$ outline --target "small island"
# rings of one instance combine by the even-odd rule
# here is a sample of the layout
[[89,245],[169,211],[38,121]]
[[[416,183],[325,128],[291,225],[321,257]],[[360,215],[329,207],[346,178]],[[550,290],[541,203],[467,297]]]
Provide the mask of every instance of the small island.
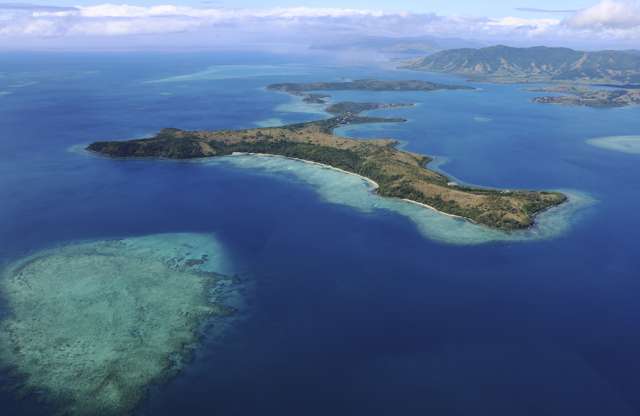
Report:
[[559,205],[566,201],[567,197],[563,193],[519,190],[513,191],[477,188],[455,184],[448,177],[425,167],[432,160],[426,156],[396,149],[397,142],[389,139],[361,140],[337,136],[333,132],[339,126],[362,123],[401,122],[405,120],[397,118],[364,117],[354,112],[357,106],[352,103],[347,106],[350,110],[328,119],[276,127],[235,130],[205,131],[188,131],[172,128],[163,129],[155,137],[123,141],[99,141],[88,146],[87,150],[108,156],[122,158],[139,157],[186,159],[225,156],[242,153],[277,155],[321,164],[363,177],[375,183],[378,194],[387,197],[398,198],[499,230],[509,231],[527,228],[533,225],[535,216],[546,209]]
[[584,106],[598,108],[603,108],[622,107],[640,104],[640,90],[619,88],[613,89],[595,89],[582,86],[572,85],[559,85],[543,88],[533,89],[529,90],[533,92],[557,93],[562,95],[535,97],[532,102],[544,104],[554,104],[576,106]]

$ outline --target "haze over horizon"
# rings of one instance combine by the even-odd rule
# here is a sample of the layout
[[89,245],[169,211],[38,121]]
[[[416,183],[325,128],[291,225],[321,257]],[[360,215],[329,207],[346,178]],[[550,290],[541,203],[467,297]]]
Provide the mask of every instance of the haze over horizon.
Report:
[[230,50],[304,51],[318,42],[327,43],[370,37],[397,38],[415,37],[432,38],[457,38],[487,45],[499,43],[515,46],[549,45],[588,49],[636,49],[640,39],[640,0],[566,1],[561,8],[550,1],[524,2],[498,1],[486,6],[467,1],[459,2],[434,1],[427,4],[407,0],[395,2],[393,8],[380,1],[306,1],[302,7],[299,2],[284,0],[261,3],[255,0],[232,2],[225,0],[214,1],[160,2],[145,0],[129,0],[118,4],[87,0],[60,0],[54,4],[0,3],[0,50],[58,50],[77,51],[100,50]]

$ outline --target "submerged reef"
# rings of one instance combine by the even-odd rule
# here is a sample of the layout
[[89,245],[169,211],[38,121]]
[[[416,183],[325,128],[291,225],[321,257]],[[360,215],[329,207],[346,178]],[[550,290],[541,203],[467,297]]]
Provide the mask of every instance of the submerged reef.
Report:
[[234,311],[222,303],[220,287],[228,284],[232,279],[216,271],[226,271],[224,251],[213,237],[196,234],[164,234],[162,235],[81,243],[44,251],[10,265],[0,280],[0,289],[11,313],[0,326],[0,363],[12,371],[26,393],[43,393],[45,400],[53,405],[60,414],[77,415],[120,415],[130,413],[144,396],[149,385],[161,381],[176,372],[195,344],[207,317],[224,316]]
[[640,154],[640,136],[612,136],[608,137],[603,137],[591,139],[587,141],[588,144],[608,150],[616,151],[631,154]]

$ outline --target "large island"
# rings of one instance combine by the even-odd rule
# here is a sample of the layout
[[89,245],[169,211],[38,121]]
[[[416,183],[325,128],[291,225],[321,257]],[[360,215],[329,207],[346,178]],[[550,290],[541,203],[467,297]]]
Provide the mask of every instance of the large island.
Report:
[[618,86],[640,82],[640,55],[635,51],[578,51],[567,48],[541,47],[519,48],[498,45],[490,47],[476,49],[470,48],[446,50],[406,63],[403,68],[421,71],[441,72],[466,76],[474,80],[505,83],[573,82],[587,84],[610,84]]
[[[561,93],[565,95],[550,95],[534,98],[533,102],[544,104],[556,104],[593,107],[621,107],[640,104],[640,91],[637,84],[640,80],[640,55],[635,51],[578,51],[566,48],[535,47],[527,48],[517,48],[499,45],[490,47],[476,49],[470,48],[446,50],[406,63],[403,68],[414,70],[446,73],[466,76],[475,81],[503,83],[547,83],[562,84],[533,90],[537,92]],[[609,87],[608,89],[590,88],[586,86]]]
[[[242,153],[277,155],[322,164],[368,178],[377,184],[377,191],[381,196],[405,199],[451,215],[458,216],[482,225],[506,231],[522,229],[532,226],[535,216],[542,211],[565,202],[568,197],[558,192],[544,192],[520,190],[514,191],[483,189],[457,185],[446,176],[425,167],[432,160],[426,156],[396,149],[396,141],[387,139],[359,140],[337,136],[333,132],[336,127],[357,123],[388,122],[400,122],[404,120],[362,116],[353,111],[347,111],[329,119],[276,127],[238,130],[202,131],[187,131],[171,128],[161,130],[155,137],[124,141],[99,141],[88,146],[88,150],[112,157],[142,157],[184,159],[224,156]],[[352,110],[360,107],[350,103],[347,107]]]

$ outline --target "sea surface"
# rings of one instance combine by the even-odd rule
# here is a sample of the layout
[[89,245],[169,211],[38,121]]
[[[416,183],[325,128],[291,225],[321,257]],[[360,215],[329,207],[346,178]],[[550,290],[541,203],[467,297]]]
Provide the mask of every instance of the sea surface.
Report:
[[[113,160],[87,154],[82,147],[95,140],[137,138],[151,135],[166,126],[187,129],[238,129],[326,118],[321,106],[306,105],[295,98],[265,90],[268,83],[374,78],[466,83],[466,79],[370,66],[345,66],[306,56],[204,54],[6,54],[0,67],[0,262],[5,264],[38,251],[74,242],[173,233],[211,234],[222,246],[236,273],[255,282],[242,317],[220,338],[205,339],[185,371],[165,384],[155,386],[137,411],[141,415],[204,414],[245,415],[471,415],[640,415],[640,244],[640,156],[589,145],[590,138],[640,135],[640,108],[602,109],[550,106],[530,103],[535,94],[518,85],[473,84],[477,91],[397,92],[335,92],[332,99],[416,103],[416,107],[377,111],[370,114],[405,117],[408,123],[348,126],[337,132],[356,138],[391,137],[400,140],[402,149],[436,156],[436,167],[459,182],[491,187],[564,190],[572,196],[572,206],[545,213],[540,226],[519,235],[498,234],[415,206],[373,196],[366,183],[356,177],[280,158],[240,157],[206,161]],[[52,413],[48,406],[0,388],[0,411],[4,415],[44,415]],[[10,384],[2,374],[0,387]]]

